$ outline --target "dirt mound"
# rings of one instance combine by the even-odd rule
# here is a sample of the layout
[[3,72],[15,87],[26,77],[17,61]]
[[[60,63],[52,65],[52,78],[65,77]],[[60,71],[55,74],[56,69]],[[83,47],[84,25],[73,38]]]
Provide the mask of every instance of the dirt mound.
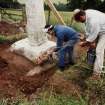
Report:
[[17,24],[11,24],[4,21],[1,21],[0,24],[0,34],[5,35],[5,36],[12,35],[19,34],[21,30],[20,29],[19,27],[21,27]]
[[80,92],[80,87],[72,82],[72,81],[67,79],[61,75],[60,75],[56,73],[56,74],[53,75],[49,80],[46,87],[52,87],[55,93],[56,92],[58,94],[72,95],[77,96],[78,92]]
[[45,72],[43,72],[40,74],[35,75],[31,77],[27,77],[26,75],[30,70],[34,68],[34,64],[28,60],[24,57],[18,55],[9,51],[9,49],[10,45],[6,44],[0,44],[0,98],[5,97],[14,97],[18,94],[16,93],[21,94],[29,95],[36,91],[36,89],[42,86],[43,86],[43,85],[51,76],[52,74],[53,76],[54,70],[50,70]]
[[0,69],[3,69],[7,67],[8,65],[8,64],[5,59],[4,59],[0,57]]
[[30,70],[34,68],[34,64],[25,58],[14,53],[10,52],[8,48],[11,46],[7,44],[0,44],[0,98],[7,97],[15,97],[20,94],[24,95],[29,96],[33,93],[37,91],[37,89],[42,87],[46,85],[46,88],[49,88],[52,84],[57,93],[66,93],[75,94],[74,90],[78,90],[78,87],[72,84],[70,81],[66,80],[61,76],[53,75],[55,72],[55,68],[52,69],[47,71],[44,71],[39,74],[35,74],[34,76],[28,77],[26,75]]
[[4,44],[1,45],[0,43],[0,95],[1,99],[3,97],[8,97],[12,96],[11,97],[16,95],[18,90],[17,89],[18,83],[20,82],[18,82],[21,76],[24,76],[28,71],[34,67],[34,64],[23,57],[20,56],[13,53],[8,50],[9,46],[10,45]]
[[39,88],[43,86],[51,77],[54,73],[54,72],[53,68],[52,70],[45,71],[39,74],[35,75],[32,77],[25,77],[25,76],[20,79],[19,81],[19,85],[18,85],[20,88],[21,92],[22,92],[27,95],[31,95],[33,93]]

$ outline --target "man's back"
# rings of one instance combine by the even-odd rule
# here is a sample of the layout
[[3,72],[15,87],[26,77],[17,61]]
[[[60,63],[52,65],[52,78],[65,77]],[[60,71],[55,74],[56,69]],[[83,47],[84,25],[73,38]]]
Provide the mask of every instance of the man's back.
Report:
[[84,12],[86,12],[86,31],[92,35],[90,36],[96,36],[96,32],[98,34],[100,32],[105,32],[105,14],[99,11],[90,9],[88,9]]
[[67,38],[67,40],[78,39],[79,35],[78,37],[78,34],[74,29],[67,26],[61,25],[57,25],[54,27],[54,31],[56,35],[56,37],[63,38],[66,40]]
[[91,20],[97,22],[99,22],[99,24],[105,24],[105,14],[99,11],[90,9],[88,9],[84,12],[86,12],[86,15],[87,19],[91,21]]

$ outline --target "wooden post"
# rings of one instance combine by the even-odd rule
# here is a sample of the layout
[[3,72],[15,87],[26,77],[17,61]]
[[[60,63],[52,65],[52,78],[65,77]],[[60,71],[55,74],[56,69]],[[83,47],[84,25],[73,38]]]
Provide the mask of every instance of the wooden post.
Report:
[[56,17],[59,22],[64,25],[66,25],[64,21],[59,13],[56,9],[51,0],[46,0],[47,3],[50,8]]
[[48,17],[47,24],[50,24],[50,19],[51,11],[49,7],[48,13]]
[[26,17],[26,13],[25,6],[26,5],[22,6],[22,21],[25,22],[27,21]]
[[2,18],[2,9],[0,7],[0,22]]
[[1,20],[0,21],[2,21],[3,17],[3,12],[2,8],[0,8]]

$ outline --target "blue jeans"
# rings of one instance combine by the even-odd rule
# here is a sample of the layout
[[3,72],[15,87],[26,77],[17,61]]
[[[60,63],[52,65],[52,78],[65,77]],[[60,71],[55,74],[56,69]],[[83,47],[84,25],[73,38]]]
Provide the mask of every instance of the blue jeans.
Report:
[[[70,63],[70,62],[74,62],[74,59],[73,59],[73,50],[74,50],[74,47],[77,41],[77,40],[69,40],[68,42],[65,43],[65,45],[58,51],[58,58],[59,60],[58,60],[58,65],[59,67],[65,67],[65,64],[66,64],[66,55],[68,59],[68,63]],[[68,55],[68,56],[67,55]]]

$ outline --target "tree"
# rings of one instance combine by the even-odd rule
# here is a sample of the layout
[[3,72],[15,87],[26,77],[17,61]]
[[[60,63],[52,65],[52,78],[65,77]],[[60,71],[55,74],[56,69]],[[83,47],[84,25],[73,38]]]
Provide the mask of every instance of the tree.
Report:
[[84,6],[85,0],[75,0],[77,1],[73,0],[67,0],[68,4],[67,2],[67,6],[72,10],[74,10],[76,8],[84,8]]
[[19,2],[16,0],[0,0],[0,7],[5,8],[20,8],[21,7],[21,3],[20,5]]
[[102,0],[86,0],[85,4],[84,8],[85,7],[86,10],[88,8],[93,9],[98,9],[99,5],[101,4]]
[[99,6],[98,7],[99,10],[103,12],[105,12],[105,0],[103,0]]
[[67,4],[69,7],[69,9],[73,10],[77,8],[85,9],[89,9],[87,8],[92,9],[97,9],[102,11],[105,10],[104,7],[105,9],[105,0],[104,1],[100,0],[67,0],[68,2],[68,4]]

